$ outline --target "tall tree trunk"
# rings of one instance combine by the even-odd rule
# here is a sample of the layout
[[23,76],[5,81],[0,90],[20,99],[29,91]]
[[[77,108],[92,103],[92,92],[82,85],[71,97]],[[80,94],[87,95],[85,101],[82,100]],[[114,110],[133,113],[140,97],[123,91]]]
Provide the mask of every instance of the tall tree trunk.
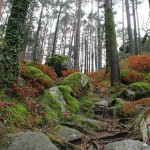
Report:
[[26,57],[26,52],[29,41],[29,38],[31,34],[31,29],[33,18],[34,11],[35,5],[34,4],[30,4],[31,9],[30,7],[31,11],[28,13],[27,17],[28,15],[28,22],[26,24],[27,28],[26,29],[26,33],[24,37],[23,49],[22,56],[23,61]]
[[122,34],[123,48],[123,57],[124,59],[126,54],[125,41],[125,29],[124,16],[124,0],[122,0]]
[[56,52],[56,51],[57,37],[59,25],[60,18],[62,7],[63,9],[63,5],[59,7],[61,8],[60,9],[57,17],[57,21],[55,31],[53,44],[52,55],[53,56]]
[[127,19],[127,23],[128,27],[126,28],[128,28],[128,32],[129,44],[130,54],[135,54],[134,45],[132,33],[131,22],[130,14],[129,5],[129,1],[127,0],[125,0],[126,9]]
[[0,60],[1,58],[0,65],[0,76],[1,74],[0,85],[3,87],[7,87],[10,91],[11,86],[13,83],[18,81],[19,71],[19,55],[23,47],[23,43],[24,31],[24,26],[26,18],[27,12],[29,5],[29,0],[14,0],[10,1],[12,5],[11,12],[8,21],[7,28],[5,34],[5,48],[1,50],[0,55]]
[[115,83],[119,83],[120,81],[120,77],[119,64],[118,59],[117,44],[116,37],[115,26],[113,14],[111,6],[110,0],[106,0],[105,3],[105,16],[106,32],[107,36],[106,37],[106,42],[108,50],[107,51],[109,52],[110,68],[111,79],[111,83],[112,87]]
[[98,34],[97,32],[98,46],[98,69],[101,69],[102,67],[102,55],[101,42],[101,26],[99,12],[99,0],[98,2],[98,29],[97,30]]
[[41,20],[42,22],[43,8],[44,8],[42,4],[42,6],[40,16],[37,29],[35,37],[35,41],[33,51],[33,61],[37,61],[38,59],[38,46],[39,44],[38,45],[39,41],[39,36],[41,28],[41,22],[42,24]]
[[86,30],[85,32],[85,36],[84,43],[85,41],[84,45],[85,43],[84,49],[85,47],[85,56],[84,69],[84,73],[87,73],[87,41]]
[[95,42],[94,40],[95,46],[95,71],[99,70],[98,69],[98,65],[97,60],[98,59],[97,54],[97,44],[96,31],[95,34]]
[[141,37],[140,29],[139,24],[139,20],[138,7],[138,1],[136,0],[136,13],[137,19],[138,33],[138,42],[139,48],[139,52],[143,51],[142,50]]
[[137,36],[137,26],[136,21],[135,8],[135,0],[132,0],[132,6],[133,12],[133,16],[134,30],[134,38],[135,50],[135,54],[136,54],[140,53],[138,52],[139,50],[138,49]]
[[77,28],[75,45],[74,50],[74,67],[77,69],[79,69],[79,61],[80,47],[80,29],[81,15],[81,1],[83,0],[79,0],[78,3],[78,16],[77,14],[78,17]]

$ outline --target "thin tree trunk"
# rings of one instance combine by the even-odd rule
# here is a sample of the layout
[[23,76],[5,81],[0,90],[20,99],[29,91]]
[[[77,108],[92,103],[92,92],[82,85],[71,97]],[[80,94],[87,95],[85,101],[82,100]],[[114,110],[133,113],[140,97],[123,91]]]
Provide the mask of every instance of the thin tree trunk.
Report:
[[129,5],[129,1],[127,0],[125,0],[126,9],[127,19],[127,23],[128,27],[126,28],[128,28],[128,32],[129,44],[130,54],[135,54],[134,45],[132,33],[131,22],[130,14]]
[[53,44],[52,55],[53,56],[56,52],[56,51],[57,37],[59,24],[60,19],[61,11],[63,7],[64,6],[60,6],[59,14],[58,14],[56,26],[55,31]]
[[78,7],[78,16],[77,14],[78,18],[77,27],[76,37],[76,41],[74,49],[74,67],[77,69],[79,69],[79,61],[80,47],[80,29],[81,15],[81,0],[79,0]]
[[139,20],[138,7],[137,0],[136,1],[136,13],[137,19],[138,33],[138,40],[139,48],[139,52],[143,51],[142,50],[141,37],[140,29],[139,24]]
[[134,30],[134,38],[135,50],[135,54],[138,54],[139,52],[138,53],[139,49],[138,51],[137,37],[137,26],[136,21],[135,8],[135,0],[132,0],[132,6],[133,12],[133,16]]
[[35,37],[35,41],[33,51],[33,61],[37,61],[38,57],[38,46],[39,44],[38,45],[39,40],[39,36],[41,28],[41,22],[42,24],[41,20],[42,22],[43,8],[44,8],[42,4],[42,6],[40,16],[37,29]]
[[99,12],[100,14],[99,9],[99,0],[98,3],[98,30],[97,28],[98,35],[97,33],[98,38],[97,36],[98,42],[98,69],[101,69],[102,67],[102,55],[101,42],[101,30],[100,17]]

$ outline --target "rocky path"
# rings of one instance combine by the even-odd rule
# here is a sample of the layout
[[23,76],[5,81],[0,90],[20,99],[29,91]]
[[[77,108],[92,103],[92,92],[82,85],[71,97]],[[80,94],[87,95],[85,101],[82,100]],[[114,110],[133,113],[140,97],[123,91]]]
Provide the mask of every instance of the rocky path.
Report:
[[84,150],[102,150],[104,146],[111,142],[116,141],[118,141],[130,138],[135,139],[137,139],[136,136],[132,136],[128,137],[128,124],[127,126],[126,121],[128,121],[128,119],[124,119],[114,118],[109,116],[105,117],[102,115],[97,115],[97,119],[100,121],[103,128],[103,129],[87,134],[82,141],[75,141],[71,144],[74,144],[77,149]]

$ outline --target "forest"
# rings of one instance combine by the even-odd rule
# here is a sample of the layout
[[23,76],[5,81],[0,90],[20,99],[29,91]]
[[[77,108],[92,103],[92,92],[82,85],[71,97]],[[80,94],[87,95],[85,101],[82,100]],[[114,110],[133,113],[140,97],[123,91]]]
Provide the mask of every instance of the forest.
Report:
[[150,150],[150,0],[0,0],[0,150]]

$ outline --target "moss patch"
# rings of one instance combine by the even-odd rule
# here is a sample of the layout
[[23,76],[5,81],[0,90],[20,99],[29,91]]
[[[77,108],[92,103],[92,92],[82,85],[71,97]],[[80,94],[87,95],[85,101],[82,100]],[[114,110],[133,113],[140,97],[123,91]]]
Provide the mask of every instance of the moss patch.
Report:
[[150,82],[150,72],[145,78],[145,79],[149,84]]
[[26,126],[30,123],[26,120],[29,120],[26,118],[28,118],[30,114],[25,106],[20,104],[16,104],[15,106],[8,106],[5,108],[1,109],[1,111],[0,111],[3,115],[9,127],[10,126],[15,126],[19,127],[24,126]]
[[33,79],[42,84],[46,86],[49,86],[54,84],[54,83],[50,78],[49,76],[45,74],[40,70],[32,66],[27,66],[27,71],[25,72],[21,72],[22,77],[29,79]]
[[76,72],[76,73],[71,74],[63,79],[61,82],[62,85],[69,85],[77,94],[88,88],[89,88],[89,82],[88,77],[80,72]]
[[55,96],[50,93],[49,90],[45,90],[43,94],[39,97],[37,98],[37,102],[38,101],[42,102],[50,107],[50,109],[51,109],[59,114],[61,111],[61,105],[59,101],[55,98]]
[[65,100],[69,107],[69,110],[74,113],[77,113],[79,110],[79,104],[77,99],[70,95],[73,95],[73,93],[70,87],[66,86],[60,86],[58,87],[59,89],[62,93]]
[[146,90],[146,92],[150,94],[150,84],[149,83],[141,82],[135,82],[137,83],[132,83],[134,84],[129,85],[129,89],[133,90],[134,91],[141,91],[142,89]]
[[125,105],[126,101],[119,99],[121,100],[117,100],[116,103],[115,108],[116,106],[117,115],[121,116],[125,116],[124,107],[124,103]]

